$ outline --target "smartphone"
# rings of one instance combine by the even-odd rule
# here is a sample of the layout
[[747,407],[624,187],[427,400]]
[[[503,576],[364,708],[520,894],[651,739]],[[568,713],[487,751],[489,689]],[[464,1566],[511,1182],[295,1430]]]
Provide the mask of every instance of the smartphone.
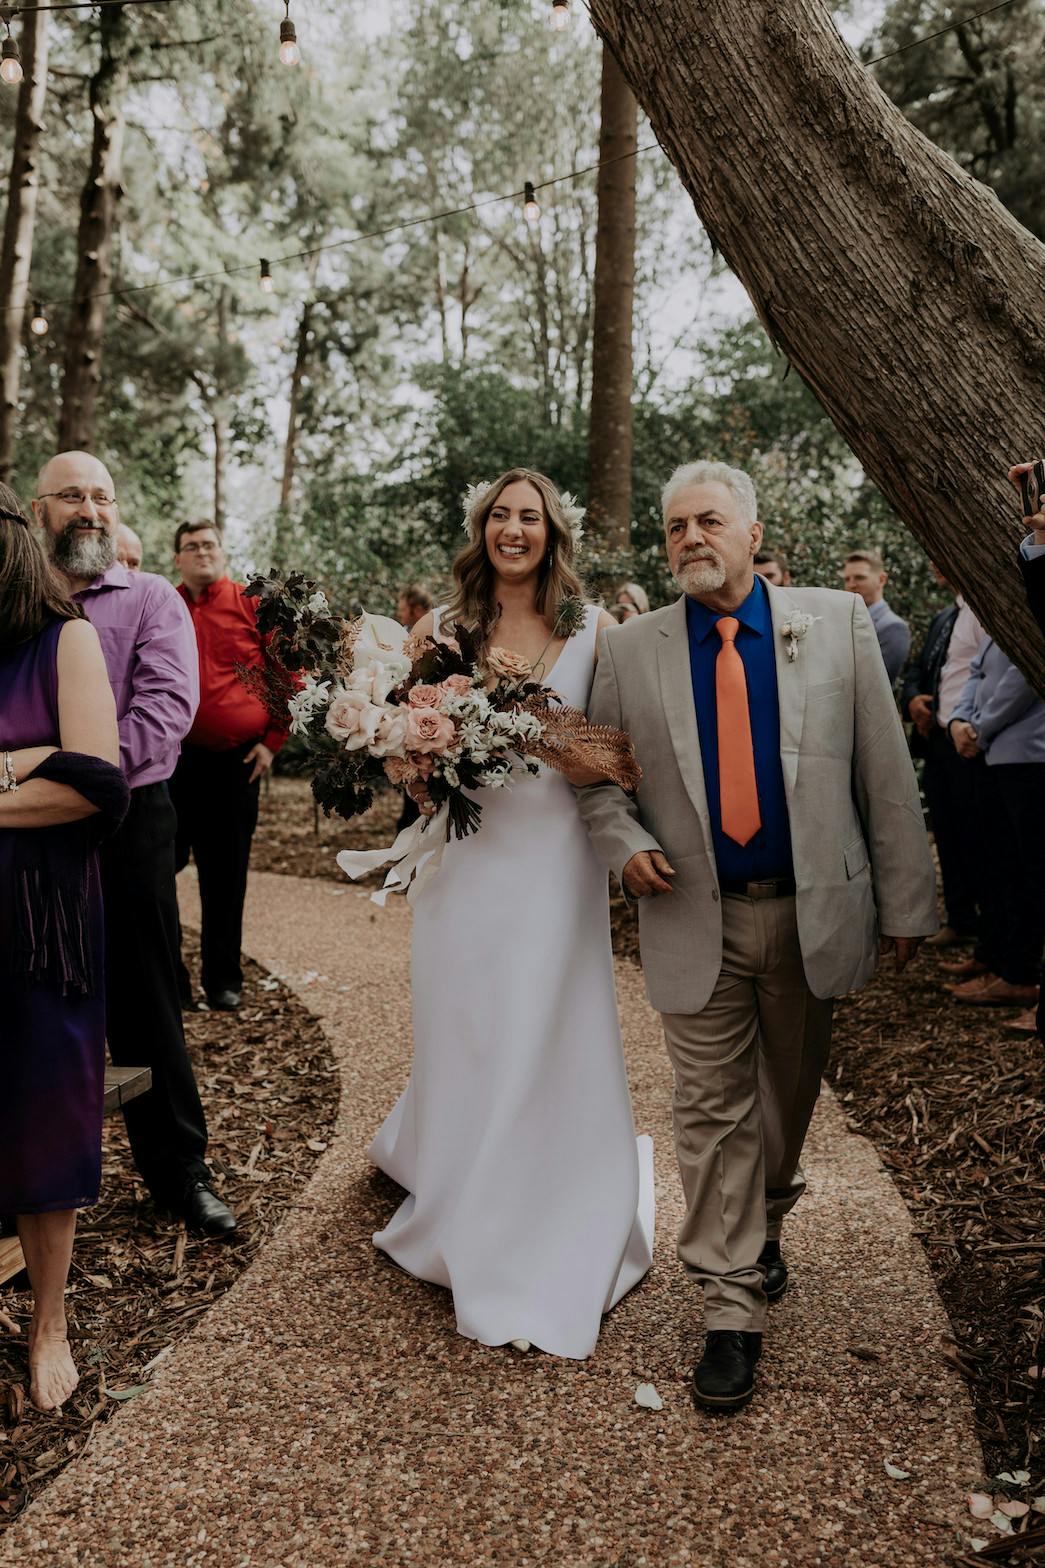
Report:
[[1045,507],[1045,460],[1037,460],[1030,469],[1020,473],[1019,480],[1022,500],[1023,516],[1028,518],[1042,512]]

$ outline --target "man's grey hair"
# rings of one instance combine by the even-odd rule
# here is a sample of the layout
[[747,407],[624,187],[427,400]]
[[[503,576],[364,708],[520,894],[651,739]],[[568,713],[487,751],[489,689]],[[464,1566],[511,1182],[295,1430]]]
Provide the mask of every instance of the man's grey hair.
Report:
[[744,522],[754,522],[758,519],[756,493],[752,480],[746,473],[721,462],[710,460],[702,460],[683,465],[676,469],[663,487],[661,500],[663,517],[666,522],[671,501],[679,491],[691,485],[713,482],[720,483],[732,493],[739,506]]

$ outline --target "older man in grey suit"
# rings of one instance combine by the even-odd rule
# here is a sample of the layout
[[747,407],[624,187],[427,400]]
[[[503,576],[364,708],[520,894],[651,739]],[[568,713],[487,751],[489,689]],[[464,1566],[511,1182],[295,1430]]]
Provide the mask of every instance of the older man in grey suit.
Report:
[[696,463],[676,470],[663,493],[668,558],[684,596],[669,607],[604,633],[589,712],[593,721],[624,727],[633,737],[644,777],[633,799],[609,783],[580,791],[581,807],[595,846],[639,906],[642,959],[650,1001],[661,1012],[675,1077],[674,1126],[687,1210],[677,1245],[683,1265],[703,1285],[707,1340],[692,1384],[697,1404],[714,1409],[735,1409],[752,1396],[768,1298],[783,1292],[788,1278],[779,1243],[782,1220],[804,1191],[800,1154],[828,1055],[834,998],[870,980],[882,949],[892,949],[901,968],[937,926],[935,880],[912,766],[869,614],[860,597],[831,590],[776,588],[753,574],[762,531],[750,478],[721,463]]

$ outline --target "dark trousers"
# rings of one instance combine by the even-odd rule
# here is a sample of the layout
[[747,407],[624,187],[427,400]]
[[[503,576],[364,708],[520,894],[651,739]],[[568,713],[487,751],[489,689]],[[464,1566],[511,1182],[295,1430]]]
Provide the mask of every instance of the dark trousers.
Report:
[[[260,780],[248,783],[252,766],[243,761],[252,743],[221,752],[185,745],[171,783],[171,794],[177,815],[176,865],[179,872],[187,863],[191,852],[198,871],[201,906],[202,985],[208,997],[224,990],[240,991],[243,981],[241,962],[242,923],[251,845],[258,817]],[[183,997],[191,996],[190,978],[178,959]]]
[[982,758],[972,761],[960,757],[946,732],[936,724],[928,737],[923,777],[923,786],[940,864],[947,923],[962,936],[975,937],[978,931],[979,876],[981,857],[974,845],[975,829],[974,771],[986,765]]
[[987,967],[1013,985],[1038,985],[1045,934],[1045,840],[1040,823],[1041,803],[1045,789],[1045,763],[979,765],[975,772],[976,806],[973,834],[982,847],[983,892],[981,934],[975,954]]
[[177,984],[178,924],[174,862],[175,815],[165,783],[132,789],[129,812],[118,832],[102,845],[101,860],[106,939],[106,1005],[108,1050],[115,1065],[146,1065],[152,1072],[152,1088],[125,1106],[124,1113],[135,1164],[158,1203],[176,1205],[189,1182],[210,1177],[204,1158],[207,1142],[206,1123],[185,1042]]

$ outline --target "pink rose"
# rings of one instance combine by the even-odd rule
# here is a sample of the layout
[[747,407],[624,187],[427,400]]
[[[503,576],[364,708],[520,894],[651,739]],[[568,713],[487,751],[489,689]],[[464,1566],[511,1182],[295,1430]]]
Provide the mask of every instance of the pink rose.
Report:
[[533,669],[529,662],[519,654],[500,646],[494,646],[488,649],[485,658],[486,667],[495,677],[517,683],[527,680],[533,675]]
[[445,753],[455,737],[455,727],[450,719],[433,708],[411,708],[408,714],[406,746],[409,753]]
[[412,687],[409,693],[409,705],[413,708],[432,708],[437,707],[441,697],[440,688],[432,684],[418,683]]
[[352,690],[339,693],[331,704],[327,712],[325,723],[327,730],[334,738],[343,742],[347,750],[355,750],[368,746],[372,740],[382,717],[382,709],[375,706],[364,692]]
[[439,690],[442,695],[466,696],[472,689],[473,683],[470,678],[462,674],[453,674],[440,683]]

